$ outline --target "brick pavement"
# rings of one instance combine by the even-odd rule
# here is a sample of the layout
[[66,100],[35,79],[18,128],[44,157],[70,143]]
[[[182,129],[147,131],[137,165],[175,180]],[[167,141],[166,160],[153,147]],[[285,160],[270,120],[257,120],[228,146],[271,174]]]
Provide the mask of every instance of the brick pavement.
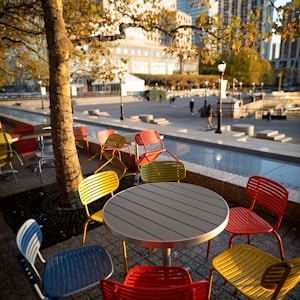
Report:
[[[16,258],[17,252],[15,241],[15,235],[7,224],[2,214],[0,212],[0,299],[9,299],[14,300],[25,299],[37,299]],[[216,255],[226,249],[228,244],[228,234],[223,232],[212,241],[211,252],[208,261],[205,257],[206,249],[206,243],[201,245],[180,249],[176,249],[173,258],[173,265],[188,266],[194,281],[202,279],[207,279],[211,263],[211,259]],[[88,232],[87,240],[87,244],[101,244],[108,250],[112,257],[115,269],[112,279],[122,281],[124,277],[124,270],[122,259],[121,242],[106,232],[105,227],[101,226]],[[38,187],[40,184],[39,177],[32,173],[32,169],[27,167],[20,167],[17,162],[13,165],[20,171],[18,175],[19,180],[19,184],[15,184],[14,180],[6,181],[0,181],[0,193],[2,197]],[[289,223],[285,219],[279,230],[283,242],[286,259],[300,257],[300,230],[299,226]],[[129,267],[145,264],[159,264],[161,261],[161,251],[157,248],[149,254],[147,250],[136,246],[128,245],[128,257]],[[223,281],[216,274],[214,281],[212,299],[245,299],[241,295],[235,294],[233,289],[228,285],[224,286]],[[255,236],[251,239],[253,244],[278,257],[279,257],[278,245],[274,236],[270,234],[266,234],[261,236]],[[59,251],[81,246],[81,236],[75,236],[70,239],[41,251],[46,258]],[[90,290],[65,299],[102,299],[101,292],[98,285]],[[44,175],[44,186],[55,182],[55,174],[54,170],[50,168],[43,169]],[[300,299],[300,284],[285,298],[289,300]],[[254,147],[256,150],[262,142],[258,140],[259,144],[254,144],[255,140],[251,140],[251,143],[244,143],[245,147]],[[88,164],[83,167],[85,172],[90,173],[95,169],[95,165]],[[281,146],[276,143],[271,145],[273,153],[276,146],[281,152]],[[245,238],[239,238],[234,243],[245,242]],[[164,134],[169,134],[172,129],[166,128]],[[300,154],[296,146],[293,154]],[[83,162],[86,158],[81,153],[80,156]],[[243,143],[238,143],[236,147],[243,147]],[[283,148],[286,150],[293,145],[287,145]],[[126,121],[131,128],[132,123]],[[175,136],[180,136],[177,131]],[[225,132],[222,136],[225,138]],[[230,141],[233,145],[236,143]]]
[[[16,258],[17,252],[15,241],[15,235],[5,221],[3,216],[0,212],[0,299],[8,299],[12,300],[27,299],[37,299]],[[207,279],[211,265],[211,260],[214,256],[223,251],[227,248],[229,236],[226,232],[223,232],[212,241],[210,257],[206,260],[206,243],[190,247],[173,250],[172,257],[173,257],[172,264],[180,266],[189,267],[193,280]],[[112,257],[115,269],[112,278],[118,281],[122,281],[124,277],[124,270],[121,243],[121,241],[115,238],[106,231],[103,225],[94,229],[89,231],[87,237],[87,244],[100,244],[108,250]],[[18,179],[19,183],[15,183],[13,178],[8,181],[0,181],[0,187],[1,195],[4,196],[31,189],[41,186],[38,176],[32,173],[32,169],[25,166],[20,168],[16,162],[15,167],[19,169]],[[280,227],[279,232],[283,240],[285,255],[287,259],[300,256],[300,239],[299,228],[295,225],[284,221]],[[128,257],[129,267],[140,265],[160,264],[162,259],[160,249],[155,249],[149,254],[147,249],[128,244]],[[220,299],[224,300],[241,299],[246,299],[239,294],[236,294],[233,288],[229,285],[224,285],[220,277],[215,274],[214,279],[213,291],[211,299]],[[279,252],[276,238],[271,233],[259,236],[253,236],[251,240],[253,245],[257,246],[274,255],[279,257]],[[81,235],[75,236],[68,240],[45,249],[42,252],[46,258],[59,251],[81,246]],[[102,299],[100,288],[97,286],[84,292],[64,299]],[[44,168],[45,185],[55,182],[55,173],[53,168]],[[291,300],[296,300],[300,299],[300,284],[290,293],[286,299]],[[83,174],[91,173],[96,167],[98,163],[96,160],[83,166]],[[85,161],[86,156],[84,152],[79,154],[81,161]],[[246,242],[246,238],[237,238],[235,243]]]

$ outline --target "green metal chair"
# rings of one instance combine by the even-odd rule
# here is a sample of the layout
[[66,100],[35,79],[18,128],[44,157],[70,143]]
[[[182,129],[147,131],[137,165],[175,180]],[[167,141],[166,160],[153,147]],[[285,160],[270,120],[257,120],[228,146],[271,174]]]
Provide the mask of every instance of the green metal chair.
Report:
[[186,172],[185,165],[180,161],[171,160],[165,161],[156,160],[145,164],[141,166],[140,173],[141,178],[143,182],[172,182],[170,181],[178,182],[182,180],[186,177]]

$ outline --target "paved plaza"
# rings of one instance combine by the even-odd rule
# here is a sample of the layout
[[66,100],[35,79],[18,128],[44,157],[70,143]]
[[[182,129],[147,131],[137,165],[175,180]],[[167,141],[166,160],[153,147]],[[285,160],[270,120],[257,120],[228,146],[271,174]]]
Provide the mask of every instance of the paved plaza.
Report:
[[[142,129],[151,126],[158,126],[130,120],[129,116],[138,114],[142,108],[148,107],[148,113],[153,112],[159,118],[164,110],[169,111],[168,118],[173,125],[155,127],[166,136],[171,135],[181,139],[197,139],[205,141],[209,144],[224,145],[230,145],[234,148],[240,148],[249,151],[259,150],[264,151],[264,156],[271,148],[274,153],[282,154],[286,159],[294,157],[299,166],[299,145],[299,121],[277,123],[271,121],[270,124],[280,124],[280,131],[294,134],[295,138],[292,143],[284,144],[250,138],[245,142],[239,142],[229,133],[218,135],[204,130],[206,121],[195,113],[192,117],[189,113],[188,104],[177,102],[177,107],[170,107],[167,102],[151,104],[153,103],[138,103],[139,111],[133,103],[125,103],[125,110],[127,117],[125,122],[121,123],[118,117],[119,113],[119,107],[118,102],[112,105],[102,104],[90,106],[75,105],[74,119],[96,120],[82,113],[89,108],[101,107],[101,110],[108,112],[110,116],[96,119],[103,126],[113,124],[122,130],[129,127],[134,130],[138,128]],[[16,258],[17,252],[15,241],[15,234],[6,222],[4,216],[0,213],[0,299],[37,299]],[[228,248],[229,234],[223,232],[212,240],[210,257],[206,260],[206,251],[207,243],[185,248],[173,249],[172,254],[173,265],[187,267],[194,281],[208,278],[212,258]],[[124,269],[121,242],[106,231],[103,225],[89,231],[87,235],[87,245],[99,244],[105,247],[111,255],[114,266],[114,271],[112,279],[119,281],[124,279]],[[41,186],[39,178],[26,166],[20,167],[16,161],[14,166],[18,168],[18,185],[13,179],[6,181],[0,181],[0,187],[1,197],[12,195],[26,190],[30,190]],[[300,257],[300,229],[298,225],[291,223],[285,217],[279,231],[283,241],[286,259]],[[137,265],[156,265],[161,263],[162,259],[161,249],[154,249],[150,254],[147,249],[128,244],[128,260],[130,268]],[[236,292],[231,286],[227,285],[215,274],[211,299],[221,300],[246,299]],[[271,234],[265,234],[260,236],[252,236],[252,244],[275,256],[280,257],[276,238]],[[46,258],[59,251],[76,247],[80,247],[82,235],[78,235],[43,250],[42,252]],[[82,293],[71,296],[65,299],[102,299],[100,288],[97,286]],[[56,181],[54,168],[44,168],[45,188]],[[99,161],[95,160],[82,166],[83,175],[91,174],[98,166]],[[300,300],[300,284],[285,298],[291,300]],[[238,120],[242,122],[254,122],[256,127],[268,125],[267,120]],[[80,162],[86,161],[87,157],[85,151],[80,151]],[[236,238],[235,243],[246,243],[246,237]],[[292,189],[295,201],[299,198],[297,189]],[[224,125],[231,120],[224,119]],[[195,108],[201,104],[196,102]],[[288,124],[291,124],[288,132]],[[265,216],[271,221],[271,217]],[[160,109],[159,105],[165,107]],[[188,131],[179,131],[184,129]]]

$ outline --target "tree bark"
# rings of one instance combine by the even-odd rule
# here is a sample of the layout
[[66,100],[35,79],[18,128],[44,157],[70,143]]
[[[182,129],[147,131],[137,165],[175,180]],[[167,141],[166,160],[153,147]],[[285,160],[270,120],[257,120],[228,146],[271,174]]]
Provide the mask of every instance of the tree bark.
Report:
[[69,68],[70,52],[73,48],[73,45],[67,37],[62,8],[62,0],[42,0],[46,35],[48,48],[50,81],[49,84],[50,110],[51,130],[54,153],[56,172],[56,176],[60,194],[59,203],[61,207],[77,208],[82,206],[77,192],[79,182],[83,179],[82,175],[73,132],[73,123],[70,92],[70,77]]

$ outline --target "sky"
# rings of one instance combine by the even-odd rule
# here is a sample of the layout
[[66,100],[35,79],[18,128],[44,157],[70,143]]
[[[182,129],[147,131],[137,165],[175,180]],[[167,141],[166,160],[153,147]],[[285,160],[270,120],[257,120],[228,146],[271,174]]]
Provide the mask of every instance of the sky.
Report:
[[[287,2],[291,2],[293,0],[275,0],[275,6],[277,7],[285,5]],[[280,36],[276,35],[275,34],[272,38],[272,43],[280,43],[280,39],[281,40]],[[277,13],[274,13],[274,17],[275,15]]]

